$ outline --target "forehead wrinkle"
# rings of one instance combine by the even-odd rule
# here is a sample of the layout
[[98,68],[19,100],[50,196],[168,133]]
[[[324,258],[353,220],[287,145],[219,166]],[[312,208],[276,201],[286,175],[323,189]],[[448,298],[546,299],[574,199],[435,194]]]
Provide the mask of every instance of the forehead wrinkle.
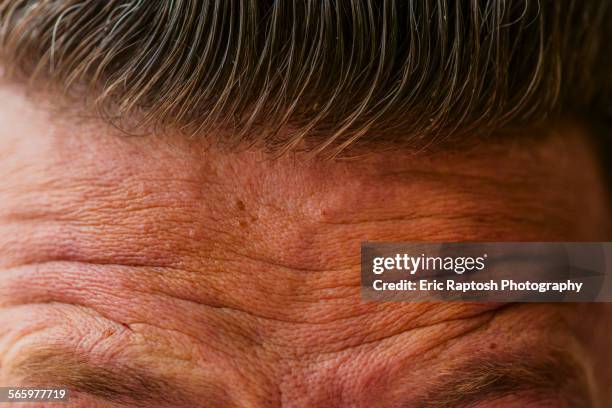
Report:
[[[57,223],[50,221],[37,229],[33,222],[2,227],[8,246],[16,249],[27,243],[31,248],[29,261],[43,261],[42,257],[89,262],[197,268],[200,258],[226,259],[238,255],[293,269],[334,270],[353,267],[360,240],[404,238],[434,240],[461,236],[498,238],[506,234],[531,239],[537,236],[569,235],[573,226],[571,221],[562,219],[543,230],[542,220],[549,219],[566,210],[565,205],[540,203],[528,194],[531,190],[502,197],[487,192],[505,190],[492,184],[489,190],[480,185],[466,187],[469,179],[453,167],[487,167],[495,158],[462,161],[464,157],[459,153],[453,161],[442,157],[418,158],[408,163],[402,153],[392,159],[374,158],[358,163],[300,162],[295,158],[286,157],[270,162],[262,152],[227,156],[185,148],[190,144],[175,137],[170,144],[160,138],[124,139],[104,135],[94,141],[93,129],[78,135],[68,125],[52,151],[54,156],[67,155],[52,172],[61,173],[66,180],[64,197],[46,201],[44,195],[16,197],[12,216],[27,219],[44,214],[49,209]],[[406,166],[409,177],[379,180],[378,176],[399,165]],[[445,171],[435,170],[435,181],[422,176],[446,161]],[[86,156],[78,154],[84,146],[88,146]],[[41,153],[41,160],[53,160]],[[24,234],[14,233],[21,226]],[[517,218],[518,211],[528,214]],[[63,178],[56,174],[54,180]]]
[[[312,332],[312,328],[307,328],[302,332],[295,326],[287,326],[285,330],[279,330],[272,332],[266,332],[265,325],[258,321],[259,331],[267,335],[266,343],[270,346],[279,336],[287,336],[292,333],[298,332],[298,336],[286,337],[287,343],[276,343],[280,346],[273,354],[279,353],[274,361],[278,362],[279,367],[285,367],[290,364],[312,360],[314,364],[322,364],[326,360],[333,361],[340,356],[350,353],[364,354],[381,347],[387,340],[383,339],[369,338],[361,345],[356,344],[338,343],[331,348],[322,349],[308,339],[308,333]],[[429,329],[433,332],[438,332],[436,339],[441,340],[445,339],[451,334],[458,336],[470,328],[474,328],[481,324],[474,320],[462,325],[456,322],[444,329],[436,330],[434,326]],[[207,342],[208,338],[198,331],[201,327],[196,320],[189,318],[189,328],[193,329],[193,335],[200,341],[193,344],[200,349],[203,351],[212,352]],[[227,325],[215,323],[211,316],[206,316],[205,322],[223,333]],[[247,356],[242,355],[244,350],[229,351],[226,347],[224,351],[240,360],[250,360]],[[167,325],[160,323],[155,323],[155,319],[148,318],[146,325],[154,324],[160,324],[160,331],[167,333],[170,329]],[[125,321],[119,317],[125,309],[122,305],[117,305],[117,312],[110,318]],[[130,327],[143,335],[142,324],[134,321],[130,323]],[[132,297],[132,302],[146,308],[138,299],[138,295]],[[163,304],[163,310],[170,315],[174,315],[172,309]],[[341,326],[334,327],[330,326],[328,330],[341,331],[346,330]],[[425,347],[430,347],[437,342],[424,343]],[[413,351],[414,355],[420,355],[423,349]],[[219,339],[220,344],[232,344]],[[89,304],[93,309],[101,310],[94,305]],[[266,353],[256,352],[260,357]],[[105,310],[103,315],[108,315],[109,310]],[[400,335],[393,342],[399,342]],[[443,319],[442,312],[437,318]],[[101,347],[97,352],[104,353]],[[322,333],[329,333],[325,328]],[[406,336],[414,335],[406,332]],[[408,349],[403,353],[408,355]],[[180,332],[185,333],[184,327]],[[160,318],[160,311],[156,315]],[[369,321],[375,317],[369,317]],[[348,333],[347,338],[352,336]],[[168,346],[172,347],[170,342]]]
[[[443,342],[433,349],[421,354],[419,361],[412,361],[416,365],[407,368],[399,364],[381,371],[378,383],[382,383],[384,388],[397,398],[398,406],[427,406],[426,401],[440,402],[440,406],[463,406],[458,402],[464,402],[470,407],[469,401],[459,398],[469,395],[468,390],[473,391],[477,398],[498,397],[503,390],[498,387],[488,387],[489,380],[502,379],[512,379],[515,386],[519,382],[525,385],[524,389],[536,386],[535,381],[521,381],[515,377],[506,375],[503,369],[514,362],[517,367],[534,368],[527,371],[537,378],[543,379],[540,368],[567,359],[573,365],[579,368],[578,378],[585,393],[590,394],[590,381],[585,384],[585,375],[590,365],[588,354],[588,342],[575,336],[575,331],[568,328],[565,320],[570,319],[568,312],[575,317],[579,315],[567,307],[559,308],[560,305],[524,305],[518,304],[496,315],[488,324],[466,336],[465,341],[453,342]],[[478,377],[487,364],[494,368],[492,376]],[[429,378],[424,382],[415,382],[414,378]],[[392,358],[397,359],[397,352],[390,351]],[[465,395],[456,387],[466,387]],[[559,364],[559,368],[568,367],[568,364]],[[509,384],[504,380],[499,385]],[[442,402],[447,398],[446,405]],[[553,394],[554,388],[549,388]]]
[[[382,343],[388,338],[414,332],[418,329],[445,323],[457,323],[464,320],[469,327],[500,305],[405,305],[399,309],[384,305],[360,304],[347,294],[343,301],[287,298],[255,292],[241,292],[233,296],[227,293],[214,295],[215,290],[208,284],[188,284],[172,277],[173,271],[165,270],[166,279],[151,279],[159,273],[139,272],[128,267],[101,280],[82,279],[91,274],[91,268],[76,268],[64,263],[56,266],[61,275],[50,271],[51,265],[45,266],[38,275],[22,274],[11,284],[19,288],[21,281],[53,282],[53,287],[45,287],[44,283],[29,286],[20,294],[3,284],[4,299],[9,303],[58,301],[87,306],[114,320],[130,326],[141,322],[169,330],[176,330],[194,339],[219,340],[226,338],[240,339],[240,344],[255,348],[276,346],[290,354],[332,353]],[[315,339],[307,340],[315,327],[323,335]],[[110,272],[109,266],[102,266],[100,270]],[[74,270],[74,277],[70,278],[69,270]],[[211,331],[211,327],[217,327],[217,332]]]
[[[200,342],[192,343],[203,352],[212,352],[209,340],[224,346],[220,353],[226,353],[241,361],[251,361],[249,356],[256,355],[260,358],[274,356],[275,366],[268,362],[271,372],[278,373],[295,363],[294,369],[307,380],[314,373],[307,371],[317,367],[321,369],[320,375],[331,375],[325,367],[351,355],[355,358],[349,366],[354,369],[362,359],[368,362],[370,368],[376,367],[382,370],[388,365],[398,364],[412,355],[412,363],[433,352],[432,346],[447,347],[442,344],[462,342],[490,320],[485,310],[481,310],[483,315],[479,317],[478,311],[466,304],[464,311],[454,310],[453,305],[424,305],[410,314],[406,308],[397,309],[395,314],[384,308],[376,310],[377,314],[363,315],[364,320],[344,321],[340,319],[331,321],[325,325],[298,325],[254,316],[249,319],[233,312],[233,307],[222,304],[210,313],[205,313],[206,307],[195,309],[192,301],[184,303],[185,309],[169,305],[170,298],[151,297],[151,301],[141,301],[140,292],[129,291],[130,303],[135,307],[147,309],[149,305],[158,304],[163,309],[150,311],[148,315],[129,321],[134,329],[142,330],[142,325],[157,325],[162,333],[175,329],[183,333],[190,332]],[[226,347],[233,343],[228,340],[229,321],[240,316],[240,326],[254,331],[245,335],[259,334],[258,342],[251,347],[241,343],[234,350]],[[123,321],[121,316],[126,312],[126,304],[107,304],[103,314],[112,313],[111,318]],[[413,330],[407,325],[420,317],[423,321],[424,328]],[[202,327],[215,327],[216,339],[202,334]],[[170,316],[175,323],[184,317],[185,326],[172,327],[165,318]],[[149,282],[142,274],[132,274],[134,281]],[[318,339],[311,336],[315,327],[324,339]],[[381,361],[384,349],[388,353],[386,361]],[[368,322],[381,323],[380,330]],[[330,305],[329,311],[337,310],[337,305]],[[194,311],[193,315],[187,313],[187,308]],[[327,312],[321,307],[321,317]],[[429,340],[419,342],[419,336]],[[305,313],[302,307],[295,310]],[[99,310],[99,305],[89,304]],[[24,275],[25,281],[33,281]],[[83,286],[92,287],[86,281]],[[199,314],[201,319],[192,319]],[[435,320],[441,322],[437,327]]]

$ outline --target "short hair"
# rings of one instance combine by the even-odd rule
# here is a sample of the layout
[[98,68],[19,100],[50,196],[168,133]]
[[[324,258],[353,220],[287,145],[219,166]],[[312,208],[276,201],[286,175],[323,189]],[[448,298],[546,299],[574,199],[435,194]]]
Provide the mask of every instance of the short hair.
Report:
[[611,117],[611,12],[610,1],[451,0],[321,1],[193,0],[174,1],[156,0],[0,0],[0,59],[7,77],[50,87],[84,106],[94,107],[100,115],[123,128],[174,130],[213,137],[222,145],[235,146],[245,142],[285,149],[311,145],[320,150],[333,145],[339,151],[357,141],[401,141],[415,146],[456,135],[477,134],[544,123],[558,118]]

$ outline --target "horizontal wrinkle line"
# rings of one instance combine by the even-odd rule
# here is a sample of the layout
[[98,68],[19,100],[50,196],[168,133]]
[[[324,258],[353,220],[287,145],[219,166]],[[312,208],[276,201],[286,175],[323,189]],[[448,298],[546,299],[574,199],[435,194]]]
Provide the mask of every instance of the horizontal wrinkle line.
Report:
[[[192,268],[188,269],[156,264],[140,263],[122,263],[97,261],[72,260],[64,258],[58,258],[56,259],[48,259],[44,261],[35,261],[10,265],[0,268],[0,270],[7,270],[21,268],[59,264],[68,264],[92,266],[106,266],[122,268],[149,268],[167,271],[171,271],[196,273],[204,273],[201,271],[195,270]],[[333,273],[346,271],[350,271],[352,267],[342,268],[327,268],[323,269],[307,268],[301,268],[289,266],[284,264],[250,256],[234,251],[227,251],[236,255],[258,263],[274,266],[293,271],[312,272],[328,272]],[[234,259],[214,257],[206,258],[206,259],[214,261],[239,262],[239,259]]]
[[[140,321],[135,321],[124,324],[133,332],[137,332],[133,327],[140,326],[145,326],[154,328],[162,331],[166,331],[174,333],[187,337],[196,343],[201,343],[202,339],[190,334],[171,327],[165,327],[148,322]],[[255,339],[249,338],[257,344],[261,346],[261,343],[254,340]],[[224,351],[223,348],[219,348],[218,351]]]
[[[26,214],[16,212],[7,214],[0,216],[0,220],[12,221],[63,222],[73,222],[75,227],[82,226],[96,226],[107,225],[103,223],[88,223],[78,218],[79,216],[91,214],[95,212],[105,215],[116,210],[121,210],[124,217],[133,214],[145,213],[155,211],[167,211],[172,210],[172,214],[179,213],[184,216],[192,214],[200,214],[199,208],[192,206],[182,206],[166,204],[155,204],[157,205],[143,203],[140,205],[127,205],[121,199],[117,200],[111,199],[111,200],[96,202],[92,207],[77,207],[66,209],[62,209],[42,212]],[[130,225],[128,222],[124,224],[114,224],[119,226]],[[181,220],[179,220],[176,224],[181,224]]]
[[94,266],[104,267],[129,268],[145,268],[160,269],[174,271],[184,271],[181,269],[168,266],[140,263],[119,263],[99,261],[93,261],[73,260],[62,258],[55,259],[49,259],[42,261],[35,261],[11,265],[0,268],[0,275],[4,271],[9,271],[17,269],[34,268],[39,268],[50,265],[54,265],[61,266],[66,264],[76,266],[84,265],[90,267]]
[[[152,289],[148,292],[137,288],[130,288],[131,291],[147,295],[158,295],[175,300],[183,301],[195,306],[220,310],[225,311],[236,312],[247,315],[255,319],[271,321],[276,321],[281,323],[302,324],[309,324],[308,322],[296,321],[274,318],[258,314],[239,308],[226,305],[217,305],[195,301],[186,297],[174,296],[161,291]],[[22,302],[11,302],[2,304],[0,307],[5,307],[35,304],[48,304],[59,303],[70,304],[90,309],[92,307],[82,304],[62,301],[48,300],[50,301]],[[107,317],[101,314],[101,316],[106,318]]]
[[0,305],[0,309],[8,309],[14,307],[28,306],[47,305],[59,305],[70,306],[79,309],[85,310],[92,313],[105,320],[112,323],[122,330],[129,332],[133,332],[129,324],[118,321],[111,318],[102,313],[98,310],[90,306],[76,302],[66,301],[50,300],[48,301],[37,301],[15,302],[1,306]]
[[285,264],[268,259],[259,258],[241,253],[231,249],[226,250],[231,253],[247,259],[253,261],[290,270],[294,271],[307,272],[336,272],[347,271],[351,269],[350,267],[344,268],[316,268],[296,267]]
[[337,222],[331,221],[323,221],[322,223],[326,225],[357,225],[377,223],[405,221],[408,222],[412,221],[433,219],[446,220],[477,219],[480,221],[489,219],[496,220],[503,220],[520,222],[522,225],[547,226],[550,224],[550,218],[555,218],[560,221],[564,221],[565,217],[559,216],[555,217],[551,214],[546,213],[548,217],[546,221],[524,217],[520,217],[512,214],[475,212],[473,213],[464,213],[456,215],[452,215],[441,213],[437,214],[415,215],[409,215],[370,220],[342,221]]
[[252,312],[238,307],[227,305],[219,305],[208,303],[199,302],[189,298],[181,296],[174,296],[157,290],[149,292],[135,288],[134,291],[144,294],[155,294],[170,298],[170,299],[184,301],[199,307],[210,308],[223,311],[235,312],[249,316],[255,319],[267,321],[272,321],[280,323],[286,323],[298,325],[318,326],[351,319],[374,313],[374,311],[365,313],[355,316],[348,316],[324,322],[312,322],[286,319],[271,317]]
[[[483,316],[489,313],[491,314],[490,318],[487,320],[486,324],[487,324],[494,320],[496,316],[505,311],[509,309],[521,305],[518,303],[507,303],[496,308],[488,310],[483,311],[471,316],[468,316],[460,318],[452,319],[441,323],[459,321],[466,319],[474,318],[478,317]],[[438,345],[439,346],[455,339],[458,336],[453,336],[447,339]],[[468,331],[467,333],[470,333],[479,329],[483,326],[478,326]]]
[[124,332],[132,333],[137,333],[133,327],[137,325],[144,325],[181,334],[188,337],[197,342],[202,340],[193,335],[168,327],[164,327],[147,322],[142,321],[126,322],[121,322],[111,318],[93,307],[75,302],[61,301],[52,300],[54,301],[41,301],[17,303],[16,302],[4,307],[5,308],[24,306],[49,305],[61,305],[70,306],[88,311],[109,322],[115,325]]
[[434,213],[430,214],[425,214],[397,216],[387,218],[371,219],[365,220],[343,221],[324,221],[321,223],[328,225],[353,225],[368,224],[380,222],[410,221],[415,220],[425,220],[435,218],[449,219],[450,220],[467,218],[471,216],[482,216],[482,213],[467,214],[463,214],[454,216],[448,215],[441,213]]
[[[377,310],[368,310],[357,315],[346,316],[328,321],[322,322],[314,322],[274,318],[259,314],[237,307],[226,305],[218,305],[200,302],[181,296],[173,296],[157,290],[153,293],[176,300],[184,301],[197,306],[229,311],[247,315],[256,319],[301,325],[318,326],[326,325],[332,323],[351,320],[356,318],[374,314],[378,312]],[[410,330],[432,327],[436,325],[475,318],[493,312],[499,311],[512,305],[510,303],[493,309],[488,309],[466,316],[449,319],[430,324],[426,324],[414,326]],[[145,294],[150,294],[153,292],[148,292],[138,289],[133,289],[134,291]]]
[[[418,325],[407,330],[400,331],[381,338],[377,338],[353,345],[349,345],[340,349],[327,352],[322,352],[318,351],[310,353],[306,353],[303,355],[315,354],[322,355],[335,353],[345,351],[388,340],[406,333],[421,329],[430,328],[445,324],[475,319],[489,315],[491,316],[483,324],[460,333],[446,340],[442,344],[455,338],[472,332],[480,328],[485,324],[491,321],[497,313],[514,305],[510,304],[506,304],[497,308],[484,310],[467,316],[459,317],[440,321],[430,324],[424,324]],[[254,318],[262,320],[299,325],[318,326],[322,326],[330,324],[353,319],[357,317],[361,317],[375,314],[376,310],[369,311],[356,316],[348,316],[326,322],[318,322],[314,323],[303,321],[297,321],[284,319],[272,318],[261,315],[238,308],[230,306],[225,306],[206,304],[183,298],[172,298],[183,300],[201,306],[245,314]],[[172,296],[159,291],[159,294],[170,297]]]
[[380,178],[399,176],[408,176],[412,175],[417,176],[422,176],[436,179],[440,178],[441,179],[447,178],[454,179],[466,180],[466,179],[494,185],[510,185],[517,184],[524,185],[524,175],[514,175],[516,180],[511,181],[504,179],[503,181],[497,178],[473,174],[460,173],[422,170],[423,169],[409,169],[411,170],[391,171],[382,173]]
[[[497,313],[514,305],[508,304],[495,309],[482,311],[472,315],[455,318],[441,321],[431,324],[426,324],[418,325],[407,330],[396,332],[383,337],[361,342],[355,345],[349,345],[341,349],[327,352],[316,352],[319,355],[331,354],[356,349],[371,344],[379,342],[387,341],[407,333],[420,329],[433,328],[440,325],[445,324],[480,318],[490,314],[486,322],[482,324],[465,331],[460,332],[438,344],[434,347],[437,347],[461,336],[466,335],[482,328],[486,324],[492,321]],[[315,354],[313,353],[306,353],[306,355],[311,354]]]

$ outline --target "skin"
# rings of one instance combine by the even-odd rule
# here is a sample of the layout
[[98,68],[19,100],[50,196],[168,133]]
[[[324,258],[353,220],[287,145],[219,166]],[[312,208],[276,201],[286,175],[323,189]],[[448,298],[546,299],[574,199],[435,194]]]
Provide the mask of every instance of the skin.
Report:
[[[50,348],[61,350],[59,361],[70,367],[84,361],[109,372],[143,372],[164,381],[168,400],[160,399],[155,406],[207,407],[426,407],[423,397],[435,392],[445,374],[480,357],[512,361],[534,359],[560,348],[575,359],[594,406],[602,406],[610,397],[612,354],[609,347],[612,308],[607,304],[365,303],[360,301],[359,245],[361,241],[561,241],[610,240],[607,194],[584,130],[570,125],[550,135],[483,143],[473,149],[425,155],[406,150],[375,154],[349,161],[306,160],[297,153],[274,159],[260,151],[221,152],[179,135],[127,137],[97,122],[58,117],[41,102],[26,98],[17,87],[0,87],[0,386],[32,385],[45,382],[45,378],[22,368],[30,356]],[[570,406],[566,394],[525,389],[501,396],[483,396],[465,405],[478,407],[526,407]],[[151,401],[135,401],[125,394],[111,399],[76,390],[68,407],[151,406]],[[58,360],[56,351],[47,351],[46,361]]]

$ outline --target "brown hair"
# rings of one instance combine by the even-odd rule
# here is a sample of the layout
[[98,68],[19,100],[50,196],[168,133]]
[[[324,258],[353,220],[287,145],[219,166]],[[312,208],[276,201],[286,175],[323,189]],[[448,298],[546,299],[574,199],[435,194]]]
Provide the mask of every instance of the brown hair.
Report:
[[218,141],[229,146],[245,142],[285,148],[314,143],[319,150],[330,144],[341,149],[357,140],[399,140],[417,143],[470,132],[483,133],[515,126],[538,123],[555,117],[589,115],[610,116],[610,91],[612,87],[610,32],[612,14],[609,1],[455,1],[448,0],[376,1],[134,0],[0,0],[0,58],[7,77],[30,80],[37,88],[46,83],[87,106],[95,106],[104,117],[124,127],[127,118],[138,117],[138,126],[208,135],[223,134]]

